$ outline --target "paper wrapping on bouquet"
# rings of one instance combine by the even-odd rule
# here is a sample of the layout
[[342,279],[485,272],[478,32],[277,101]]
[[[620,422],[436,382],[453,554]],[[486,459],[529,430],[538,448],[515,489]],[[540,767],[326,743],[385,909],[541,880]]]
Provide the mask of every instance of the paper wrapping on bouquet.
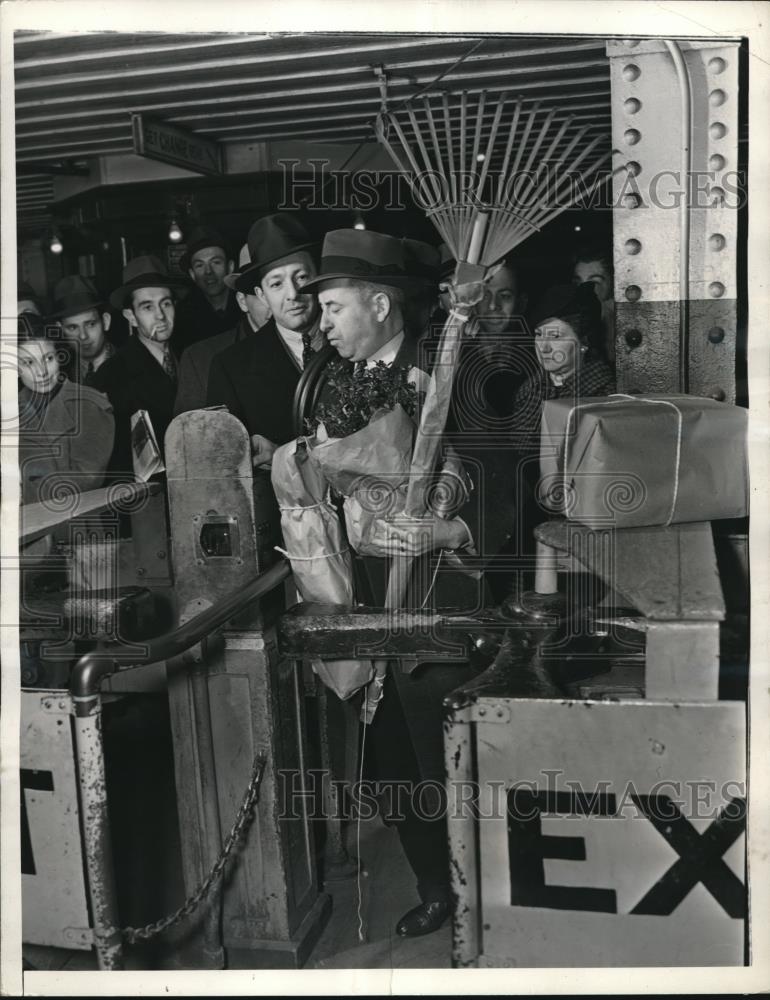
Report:
[[405,479],[409,469],[415,425],[401,405],[397,405],[391,410],[375,412],[369,423],[358,431],[343,438],[320,439],[320,434],[310,441],[310,457],[312,462],[334,488],[345,496],[349,496],[359,489],[365,489],[377,502],[382,512],[379,516],[386,516],[398,487]]
[[741,517],[748,513],[748,481],[746,448],[747,410],[707,398],[684,395],[647,394],[643,396],[617,394],[607,397],[546,401],[541,426],[540,496],[547,508],[582,523],[623,527],[646,526]]
[[[282,550],[291,563],[295,583],[303,601],[353,606],[353,583],[352,558],[343,534],[340,520],[328,497],[328,485],[318,467],[310,461],[306,439],[299,439],[282,446],[273,454],[272,481],[281,512],[281,525],[286,549]],[[370,680],[374,673],[372,662],[368,660],[324,660],[313,658],[310,665],[321,680],[343,700],[350,697]]]

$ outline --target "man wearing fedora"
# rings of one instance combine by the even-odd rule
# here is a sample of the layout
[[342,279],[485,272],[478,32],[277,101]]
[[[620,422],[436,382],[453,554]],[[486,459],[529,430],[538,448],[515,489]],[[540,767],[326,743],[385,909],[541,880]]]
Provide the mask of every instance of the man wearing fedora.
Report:
[[90,278],[72,274],[61,279],[55,286],[53,310],[46,319],[58,322],[66,343],[72,347],[74,355],[71,373],[73,380],[88,385],[93,385],[95,374],[115,352],[115,345],[106,337],[111,323],[111,315],[107,308],[105,298],[98,292]]
[[248,244],[244,244],[239,255],[239,270],[225,277],[225,284],[235,292],[236,300],[241,313],[238,323],[232,329],[193,344],[185,350],[180,362],[178,388],[174,408],[174,416],[187,411],[205,407],[207,403],[207,391],[210,366],[214,357],[228,347],[254,334],[264,326],[271,314],[264,298],[255,294],[253,283],[244,285],[241,281],[243,273],[251,263]]
[[162,455],[164,444],[164,435],[172,418],[177,378],[177,362],[169,342],[173,334],[175,319],[175,297],[184,295],[187,289],[182,280],[169,275],[163,263],[156,256],[138,256],[128,262],[123,271],[123,282],[110,296],[110,304],[117,310],[121,310],[134,334],[94,375],[93,386],[108,396],[114,410],[116,425],[116,440],[110,467],[112,472],[132,474],[131,431],[130,418],[137,410],[147,410]]
[[[419,391],[427,388],[428,374],[416,365],[416,342],[405,334],[404,297],[416,288],[403,243],[395,237],[352,229],[329,232],[324,241],[319,275],[304,287],[316,289],[321,310],[321,330],[340,355],[357,365],[371,367],[378,362],[409,366],[409,377]],[[410,674],[394,669],[387,674],[382,698],[366,738],[367,766],[372,766],[385,796],[391,782],[395,791],[403,787],[414,789],[422,782],[443,787],[444,776],[441,704],[444,695],[473,676],[469,667],[430,664]],[[395,927],[400,936],[420,936],[440,929],[450,913],[449,865],[445,816],[431,819],[408,794],[398,799],[400,807],[395,823],[404,852],[416,876],[420,904],[406,912]],[[382,557],[425,554],[434,549],[460,549],[472,543],[471,532],[463,519],[429,514],[414,528],[390,519],[379,520],[367,541],[368,550]],[[369,573],[376,602],[383,603],[381,574]],[[379,558],[380,570],[388,566]]]
[[271,317],[257,333],[234,344],[213,358],[209,374],[207,405],[225,405],[244,425],[251,435],[254,467],[269,468],[276,447],[294,438],[292,405],[295,391],[305,365],[324,342],[318,328],[318,306],[314,295],[303,291],[303,284],[316,275],[315,245],[302,224],[291,215],[281,213],[256,220],[248,233],[248,245],[251,264],[240,275],[236,288],[255,295],[271,312]]
[[187,272],[194,286],[178,310],[174,340],[174,348],[180,355],[192,344],[232,329],[239,323],[240,313],[233,293],[224,279],[234,271],[234,264],[225,238],[216,230],[209,227],[200,227],[192,230],[186,251],[180,261],[181,269]]

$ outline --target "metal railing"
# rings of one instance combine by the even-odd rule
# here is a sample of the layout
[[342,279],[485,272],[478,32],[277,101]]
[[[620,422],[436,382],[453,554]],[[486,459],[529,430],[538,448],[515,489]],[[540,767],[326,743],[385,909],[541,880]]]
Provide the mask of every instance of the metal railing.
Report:
[[107,676],[178,657],[205,639],[237,614],[284,582],[291,574],[289,562],[281,561],[200,614],[171,632],[149,641],[130,663],[120,662],[125,656],[125,648],[115,641],[81,657],[74,668],[70,683],[70,691],[74,706],[76,745],[88,890],[92,910],[94,945],[100,970],[118,970],[123,968],[122,934],[119,930],[108,811],[102,726],[101,683]]

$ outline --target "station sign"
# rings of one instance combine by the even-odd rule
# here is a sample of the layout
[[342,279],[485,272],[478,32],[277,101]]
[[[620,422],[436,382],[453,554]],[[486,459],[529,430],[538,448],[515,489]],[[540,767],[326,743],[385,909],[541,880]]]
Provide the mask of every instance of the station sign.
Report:
[[132,132],[135,152],[139,155],[203,174],[219,175],[223,173],[223,161],[222,148],[217,142],[205,139],[189,131],[160,120],[150,118],[134,112],[131,116],[132,122]]
[[87,904],[84,856],[80,832],[80,817],[74,743],[70,721],[72,703],[67,690],[36,689],[21,691],[20,786],[21,796],[22,942],[67,949],[90,949],[93,940]]
[[511,700],[500,701],[477,726],[479,797],[481,967],[741,966],[745,957],[747,900],[746,882],[745,709],[739,702],[686,703],[614,703]]

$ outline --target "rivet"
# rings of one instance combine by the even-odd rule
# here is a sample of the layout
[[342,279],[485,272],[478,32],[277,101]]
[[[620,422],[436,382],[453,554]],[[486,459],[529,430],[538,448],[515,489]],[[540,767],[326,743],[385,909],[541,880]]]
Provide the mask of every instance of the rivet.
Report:
[[638,113],[641,108],[641,101],[636,98],[629,98],[624,103],[624,109],[626,113],[630,115]]
[[629,48],[633,48],[637,47],[640,43],[640,39],[623,39],[623,44]]
[[711,171],[719,171],[725,168],[726,162],[725,157],[719,154],[713,154],[709,159],[709,167]]
[[726,246],[726,238],[720,233],[714,233],[709,238],[709,246],[714,251],[721,251]]
[[626,165],[626,169],[629,176],[636,177],[641,173],[641,164],[637,161],[628,161]]
[[483,706],[478,708],[478,715],[481,716],[485,716],[486,714],[486,710]]
[[712,139],[716,140],[721,139],[727,134],[727,128],[725,124],[717,121],[712,123],[709,128],[709,133]]
[[136,569],[137,576],[143,577],[142,576],[146,575],[146,569],[142,567],[140,567]]
[[710,389],[706,394],[708,397],[720,402],[726,400],[726,393],[722,388],[717,386]]
[[628,301],[636,302],[642,297],[642,289],[637,285],[629,285],[625,290],[625,295]]
[[714,326],[708,330],[708,339],[711,343],[716,344],[720,343],[724,340],[725,334],[725,330],[719,326]]
[[623,67],[622,72],[623,77],[626,81],[631,82],[635,81],[641,76],[641,70],[636,64],[630,63]]
[[639,195],[633,193],[629,193],[623,196],[623,207],[632,210],[638,208],[641,204],[641,199]]
[[715,74],[720,74],[726,69],[726,61],[720,57],[713,57],[707,64],[710,71]]
[[166,556],[166,555],[165,551],[158,551],[156,554],[158,559],[161,560],[165,560]]
[[712,107],[718,107],[724,104],[727,100],[727,96],[724,90],[716,89],[709,94],[709,102]]
[[496,714],[498,718],[502,718],[504,716],[504,712],[502,708],[498,708]]
[[628,239],[624,245],[625,252],[629,255],[636,255],[640,253],[641,249],[641,242],[636,239]]
[[634,349],[640,345],[642,341],[642,333],[637,329],[633,329],[626,332],[625,337],[625,341],[629,348]]
[[716,298],[720,298],[724,295],[725,291],[725,286],[720,282],[716,281],[709,284],[709,293],[712,297]]
[[718,186],[713,186],[710,191],[710,207],[723,207],[725,200],[725,193],[724,189]]
[[625,142],[629,145],[636,145],[640,141],[641,137],[641,133],[636,129],[627,129],[624,134],[624,138]]

